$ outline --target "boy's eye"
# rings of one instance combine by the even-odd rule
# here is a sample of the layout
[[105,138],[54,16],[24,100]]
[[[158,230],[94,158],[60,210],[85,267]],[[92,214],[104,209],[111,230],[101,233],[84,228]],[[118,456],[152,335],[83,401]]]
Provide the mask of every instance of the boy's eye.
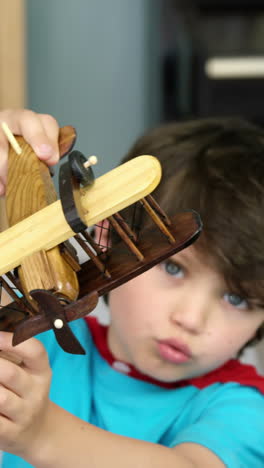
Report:
[[183,270],[180,265],[170,260],[163,263],[163,267],[167,274],[168,273],[170,275],[179,277],[183,277],[184,273],[183,274]]
[[224,296],[225,300],[230,303],[233,307],[236,307],[240,309],[248,309],[249,307],[248,301],[242,297],[238,295],[231,293],[226,293]]

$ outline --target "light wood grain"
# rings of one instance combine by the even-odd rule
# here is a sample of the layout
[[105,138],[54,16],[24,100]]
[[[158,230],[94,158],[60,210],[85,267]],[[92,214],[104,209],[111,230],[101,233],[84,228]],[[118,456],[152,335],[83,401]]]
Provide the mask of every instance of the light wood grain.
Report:
[[[10,147],[8,161],[8,178],[6,192],[6,211],[8,222],[10,227],[14,225],[43,208],[57,200],[57,196],[54,185],[51,179],[48,166],[39,160],[29,144],[21,136],[17,136],[16,141],[22,151],[18,154],[13,145]],[[35,289],[44,289],[52,291],[56,294],[71,300],[75,300],[78,296],[79,290],[77,276],[75,271],[60,254],[60,248],[57,246],[47,252],[43,249],[32,254],[23,259],[19,268],[18,273],[21,283],[23,291],[29,301],[32,301],[32,306],[37,309],[37,304],[31,299],[30,292]]]
[[[91,226],[144,197],[153,191],[160,181],[161,175],[161,169],[159,161],[154,157],[145,155],[135,158],[96,179],[93,187],[81,190],[81,203],[85,213],[84,218],[87,226]],[[8,229],[0,234],[0,255],[1,261],[0,276],[18,265],[29,255],[42,249],[47,250],[72,237],[74,233],[66,221],[62,209],[60,199]]]
[[1,197],[0,198],[0,232],[1,232],[8,228],[8,223],[6,211],[5,201],[5,197],[3,196]]

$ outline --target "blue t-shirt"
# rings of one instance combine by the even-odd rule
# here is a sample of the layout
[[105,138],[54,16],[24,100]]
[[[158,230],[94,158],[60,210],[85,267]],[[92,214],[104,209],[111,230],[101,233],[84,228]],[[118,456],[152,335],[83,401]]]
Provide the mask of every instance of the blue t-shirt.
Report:
[[[217,455],[228,468],[264,468],[264,395],[255,387],[264,388],[264,379],[253,374],[248,366],[237,365],[239,369],[243,368],[241,380],[236,378],[236,364],[227,367],[228,377],[224,377],[225,371],[209,374],[204,377],[187,381],[169,389],[125,374],[114,369],[102,356],[95,345],[87,324],[82,319],[71,323],[74,332],[86,350],[86,356],[72,355],[65,353],[58,345],[51,330],[39,336],[48,352],[53,374],[51,389],[51,399],[56,403],[78,417],[99,427],[114,433],[171,447],[186,442],[198,443],[208,448]],[[15,456],[4,453],[2,468],[27,468],[32,466]],[[246,384],[238,383],[238,379],[243,382],[250,382]]]

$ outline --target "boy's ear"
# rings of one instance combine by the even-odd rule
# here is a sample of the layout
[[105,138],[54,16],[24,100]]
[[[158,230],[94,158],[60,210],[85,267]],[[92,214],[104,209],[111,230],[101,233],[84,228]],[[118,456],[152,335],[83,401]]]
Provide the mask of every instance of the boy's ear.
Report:
[[110,241],[109,232],[110,224],[108,220],[104,220],[94,226],[94,241],[103,247],[110,247],[111,243]]

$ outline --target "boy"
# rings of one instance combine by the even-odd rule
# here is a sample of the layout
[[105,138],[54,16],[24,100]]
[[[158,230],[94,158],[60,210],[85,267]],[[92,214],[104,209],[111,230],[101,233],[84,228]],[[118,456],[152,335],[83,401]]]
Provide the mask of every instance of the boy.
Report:
[[[44,346],[36,339],[29,340],[16,347],[16,353],[24,360],[21,367],[0,358],[0,449],[18,456],[4,455],[3,468],[29,467],[44,468],[121,467],[212,468],[263,467],[264,461],[264,379],[256,374],[253,368],[239,364],[236,357],[246,345],[261,337],[264,319],[263,266],[264,238],[264,136],[262,130],[242,121],[226,119],[210,119],[182,124],[170,124],[152,131],[138,140],[126,158],[148,153],[159,157],[163,168],[163,180],[154,195],[167,214],[174,214],[178,209],[193,208],[201,214],[205,230],[195,244],[110,293],[108,300],[111,318],[110,327],[102,327],[92,318],[73,322],[74,331],[87,351],[87,356],[74,356],[63,353],[49,332],[39,336]],[[27,111],[0,112],[0,121],[5,120],[14,133],[22,133],[41,158],[52,164],[57,160],[56,139],[59,127],[52,118]],[[0,349],[11,350],[11,334],[1,332]],[[2,160],[6,159],[6,141],[1,136]],[[5,183],[5,170],[3,161],[2,176],[2,191]]]

